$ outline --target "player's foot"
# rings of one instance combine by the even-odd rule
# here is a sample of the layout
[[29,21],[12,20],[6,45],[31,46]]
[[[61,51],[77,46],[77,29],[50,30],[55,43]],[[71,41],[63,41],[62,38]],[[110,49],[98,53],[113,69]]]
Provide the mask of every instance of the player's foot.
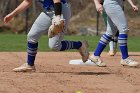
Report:
[[109,53],[110,56],[114,56],[115,55],[117,51],[115,50],[110,50]]
[[101,67],[106,67],[106,65],[99,56],[94,56],[92,55],[88,58],[93,62],[98,66]]
[[86,41],[81,41],[82,43],[82,45],[79,49],[79,53],[80,53],[82,57],[82,61],[85,62],[88,60],[89,56],[88,46],[88,42]]
[[121,60],[120,64],[124,66],[126,66],[135,67],[139,65],[139,63],[129,58],[125,58],[127,59],[121,59]]
[[29,63],[24,63],[24,64],[18,67],[13,69],[13,71],[18,72],[22,72],[31,71],[35,71],[35,66],[31,66],[27,64]]

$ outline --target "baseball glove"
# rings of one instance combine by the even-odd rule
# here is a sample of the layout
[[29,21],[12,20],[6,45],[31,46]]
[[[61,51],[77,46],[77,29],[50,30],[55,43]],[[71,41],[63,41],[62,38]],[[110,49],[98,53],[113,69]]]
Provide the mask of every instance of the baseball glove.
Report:
[[54,18],[52,20],[52,24],[49,28],[48,33],[48,37],[51,38],[58,34],[64,30],[64,22],[65,24],[64,20],[65,19],[63,19],[59,16],[54,16]]

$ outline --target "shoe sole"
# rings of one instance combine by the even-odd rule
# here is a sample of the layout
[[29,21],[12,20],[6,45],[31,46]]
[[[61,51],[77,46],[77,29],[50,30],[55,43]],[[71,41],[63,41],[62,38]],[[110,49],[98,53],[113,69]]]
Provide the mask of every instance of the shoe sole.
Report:
[[37,70],[33,69],[27,69],[23,70],[12,70],[15,72],[35,72]]
[[135,65],[133,66],[121,64],[123,67],[138,67],[140,65]]

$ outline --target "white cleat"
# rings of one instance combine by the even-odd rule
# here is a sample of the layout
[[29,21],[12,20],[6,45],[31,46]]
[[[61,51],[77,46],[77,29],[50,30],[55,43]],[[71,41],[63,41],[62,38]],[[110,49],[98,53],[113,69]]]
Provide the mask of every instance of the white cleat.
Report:
[[82,43],[82,45],[79,49],[79,53],[80,53],[82,57],[82,61],[85,62],[88,60],[89,56],[88,46],[88,42],[86,41],[81,41]]
[[99,56],[94,56],[92,55],[88,58],[93,62],[98,66],[101,67],[106,67],[106,65],[101,59]]
[[35,68],[35,66],[31,66],[27,64],[29,63],[25,63],[19,67],[13,69],[14,72],[22,72],[33,71],[37,70]]
[[126,66],[135,67],[139,65],[139,63],[129,58],[125,58],[127,59],[121,59],[121,60],[120,64],[124,66]]

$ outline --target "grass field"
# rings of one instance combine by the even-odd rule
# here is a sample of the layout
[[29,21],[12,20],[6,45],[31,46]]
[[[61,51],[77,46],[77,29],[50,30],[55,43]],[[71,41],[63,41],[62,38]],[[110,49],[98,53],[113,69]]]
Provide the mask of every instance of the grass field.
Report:
[[[27,38],[26,35],[21,35],[5,34],[0,34],[0,50],[1,52],[6,51],[11,51],[22,52],[26,51],[26,50],[27,45],[26,47],[27,40],[26,42]],[[100,38],[101,37],[93,36],[65,36],[65,39],[68,40],[77,40],[75,41],[82,40],[88,40],[90,46],[89,49],[91,51],[95,50],[95,49]],[[129,37],[128,41],[128,45],[129,51],[134,52],[140,52],[140,37]],[[44,35],[40,40],[39,43],[39,51],[51,51],[48,46],[48,37]],[[108,50],[108,46],[105,50],[106,51]],[[75,51],[74,49],[73,51]]]

